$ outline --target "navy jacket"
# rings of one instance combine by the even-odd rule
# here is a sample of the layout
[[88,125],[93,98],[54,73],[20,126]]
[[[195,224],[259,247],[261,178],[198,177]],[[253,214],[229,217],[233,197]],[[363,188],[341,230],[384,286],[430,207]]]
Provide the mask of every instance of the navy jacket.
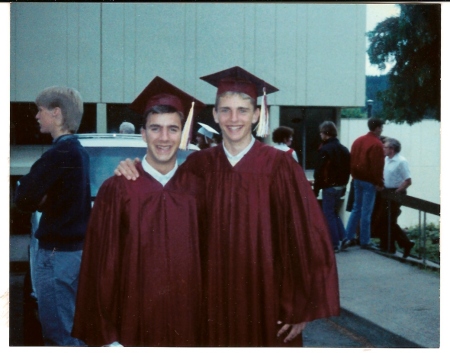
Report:
[[332,137],[323,143],[319,149],[319,154],[314,174],[314,191],[317,196],[320,189],[322,189],[337,186],[344,186],[348,183],[350,175],[350,154],[348,149],[340,143],[336,137]]
[[[33,165],[29,173],[21,178],[15,194],[15,204],[20,209],[33,212],[39,210],[42,214],[39,225],[35,235],[42,245],[54,246],[71,245],[82,245],[90,215],[91,205],[91,199],[89,173],[89,155],[74,135],[63,135],[54,140],[52,148],[44,153]],[[44,196],[46,196],[45,202],[41,205]]]

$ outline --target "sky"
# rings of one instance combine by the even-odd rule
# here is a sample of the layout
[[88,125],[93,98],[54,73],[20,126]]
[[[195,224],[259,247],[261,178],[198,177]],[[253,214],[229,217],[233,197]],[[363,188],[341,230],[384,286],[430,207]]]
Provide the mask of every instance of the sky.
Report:
[[[400,7],[395,4],[367,4],[366,27],[366,32],[373,30],[377,24],[389,17],[397,17],[400,13]],[[382,71],[378,69],[377,65],[371,65],[368,56],[366,52],[366,75],[375,76],[386,74],[390,69],[392,65],[387,64],[386,69]],[[370,43],[366,37],[367,49]]]

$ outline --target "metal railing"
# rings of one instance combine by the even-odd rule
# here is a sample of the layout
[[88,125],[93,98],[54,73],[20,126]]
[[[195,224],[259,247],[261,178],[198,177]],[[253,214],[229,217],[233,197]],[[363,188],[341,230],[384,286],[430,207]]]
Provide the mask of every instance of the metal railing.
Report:
[[384,190],[380,192],[382,198],[388,199],[388,213],[389,217],[388,222],[388,244],[390,244],[392,230],[391,229],[391,200],[403,206],[418,210],[419,212],[419,218],[420,242],[419,247],[423,250],[422,255],[422,262],[425,267],[427,266],[427,258],[426,243],[427,239],[426,226],[426,217],[427,213],[440,216],[440,205],[432,202],[410,196],[403,193],[396,193],[392,190]]

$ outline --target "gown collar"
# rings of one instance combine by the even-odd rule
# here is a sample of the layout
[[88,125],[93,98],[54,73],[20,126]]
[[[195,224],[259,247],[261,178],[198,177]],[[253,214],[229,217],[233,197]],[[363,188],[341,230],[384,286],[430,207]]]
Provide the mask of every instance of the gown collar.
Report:
[[232,166],[236,165],[242,158],[253,146],[256,140],[252,134],[251,139],[252,137],[251,141],[247,147],[239,153],[237,155],[233,156],[226,148],[224,144],[223,143],[223,147],[225,154]]
[[178,163],[176,160],[174,168],[166,174],[162,174],[159,172],[149,164],[146,160],[146,155],[145,155],[142,161],[142,166],[145,172],[149,174],[160,183],[164,186],[166,185],[168,181],[172,178],[178,168]]

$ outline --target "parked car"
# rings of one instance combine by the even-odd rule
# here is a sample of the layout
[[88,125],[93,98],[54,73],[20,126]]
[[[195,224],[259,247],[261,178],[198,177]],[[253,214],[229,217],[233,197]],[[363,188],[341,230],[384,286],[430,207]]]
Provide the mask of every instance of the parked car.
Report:
[[[90,173],[91,195],[92,201],[94,201],[100,187],[105,180],[114,175],[114,170],[121,161],[128,158],[133,159],[136,157],[142,159],[145,155],[147,147],[140,134],[104,134],[93,133],[89,134],[77,134],[79,141],[89,154],[90,160]],[[190,153],[194,152],[194,150],[179,150],[177,154],[178,165],[182,164]],[[40,216],[40,212],[36,212],[32,219],[32,229],[36,230]]]

